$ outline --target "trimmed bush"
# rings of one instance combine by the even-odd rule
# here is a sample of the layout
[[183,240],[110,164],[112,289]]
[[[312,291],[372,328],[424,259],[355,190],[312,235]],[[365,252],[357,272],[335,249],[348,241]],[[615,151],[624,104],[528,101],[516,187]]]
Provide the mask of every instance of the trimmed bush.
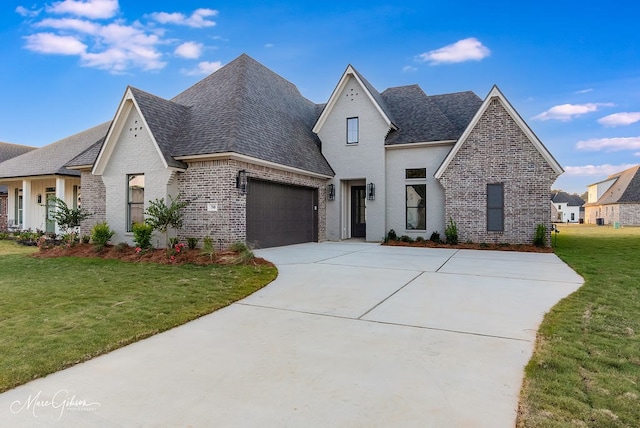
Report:
[[91,237],[93,243],[97,251],[101,251],[108,243],[115,233],[115,232],[111,230],[106,222],[98,223],[93,227]]
[[538,247],[542,247],[546,246],[547,238],[546,240],[547,234],[547,229],[545,225],[543,224],[537,224],[536,229],[534,237],[533,244]]
[[151,225],[144,223],[133,223],[132,230],[134,237],[133,239],[137,246],[142,249],[148,249],[152,247],[151,241],[152,239],[153,228]]

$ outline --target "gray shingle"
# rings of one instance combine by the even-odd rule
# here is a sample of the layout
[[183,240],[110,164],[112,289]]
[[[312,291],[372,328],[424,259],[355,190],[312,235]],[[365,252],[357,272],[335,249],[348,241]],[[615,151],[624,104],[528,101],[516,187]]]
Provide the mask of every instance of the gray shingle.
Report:
[[399,87],[390,88],[381,93],[388,107],[397,121],[398,130],[390,132],[386,140],[387,145],[401,144],[436,141],[457,140],[466,128],[482,103],[481,99],[471,92],[465,92],[432,96],[427,96],[417,84]]
[[320,143],[316,135],[311,132],[317,113],[315,104],[303,97],[295,86],[248,56],[244,54],[227,65],[175,97],[172,101],[190,108],[185,124],[171,151],[172,156],[183,156],[233,152],[284,165],[326,175],[333,175],[333,171],[319,150]]
[[0,178],[22,177],[48,175],[58,175],[79,176],[80,172],[64,168],[68,163],[78,155],[104,137],[108,129],[110,122],[106,122],[97,126],[63,139],[43,147],[36,150],[30,151],[17,157],[10,159],[0,164]]
[[584,205],[585,201],[578,195],[574,194],[570,194],[566,192],[556,192],[550,196],[553,203],[567,203],[568,206],[580,206]]
[[27,146],[15,144],[0,142],[0,163],[12,158],[16,157],[33,150],[38,149],[35,147]]

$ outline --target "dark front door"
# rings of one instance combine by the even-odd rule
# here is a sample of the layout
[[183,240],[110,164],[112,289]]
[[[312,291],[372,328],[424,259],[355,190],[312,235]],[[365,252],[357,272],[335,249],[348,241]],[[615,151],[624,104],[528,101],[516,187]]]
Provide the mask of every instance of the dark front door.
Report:
[[351,237],[366,237],[366,218],[365,214],[366,210],[366,204],[365,200],[366,194],[366,190],[365,186],[353,186],[351,189]]

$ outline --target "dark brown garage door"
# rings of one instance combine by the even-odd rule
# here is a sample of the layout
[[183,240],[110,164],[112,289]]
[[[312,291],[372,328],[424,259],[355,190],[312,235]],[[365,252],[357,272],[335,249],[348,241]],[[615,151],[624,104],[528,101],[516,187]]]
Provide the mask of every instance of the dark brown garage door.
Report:
[[280,184],[266,181],[251,180],[249,184],[249,192],[247,196],[247,242],[256,248],[262,248],[318,241],[317,189]]

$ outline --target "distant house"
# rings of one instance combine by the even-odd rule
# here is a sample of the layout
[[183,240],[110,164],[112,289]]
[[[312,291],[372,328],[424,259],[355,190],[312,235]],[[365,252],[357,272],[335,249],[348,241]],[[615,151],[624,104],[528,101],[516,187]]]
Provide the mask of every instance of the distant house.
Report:
[[[37,149],[34,147],[26,146],[14,144],[0,142],[0,163],[28,152]],[[9,226],[13,226],[13,224],[9,224],[8,205],[9,207],[8,198],[8,189],[6,185],[0,185],[0,230],[6,230]]]
[[560,191],[552,193],[551,197],[552,213],[551,219],[553,222],[576,223],[580,221],[580,219],[584,219],[584,210],[583,206],[585,202],[578,194],[571,194]]
[[380,242],[391,228],[399,235],[429,238],[432,232],[443,233],[450,218],[457,223],[460,241],[508,243],[531,243],[537,224],[550,222],[549,190],[562,168],[495,85],[483,100],[471,91],[429,96],[417,85],[395,87],[379,92],[349,64],[326,104],[317,105],[301,95],[296,86],[244,54],[170,100],[128,86],[112,121],[20,157],[0,169],[0,182],[8,184],[10,205],[14,208],[20,194],[24,199],[23,227],[55,229],[45,209],[35,202],[39,196],[45,202],[49,193],[74,203],[79,202],[95,215],[81,226],[86,234],[97,221],[107,221],[115,231],[114,242],[132,242],[131,224],[144,220],[144,210],[153,199],[179,197],[189,201],[178,238],[210,236],[219,246],[242,240],[260,248],[304,242],[357,238]]
[[588,186],[588,200],[585,206],[585,222],[589,224],[598,224],[605,225],[617,223],[624,225],[640,225],[640,164],[621,172],[611,175],[604,180]]

